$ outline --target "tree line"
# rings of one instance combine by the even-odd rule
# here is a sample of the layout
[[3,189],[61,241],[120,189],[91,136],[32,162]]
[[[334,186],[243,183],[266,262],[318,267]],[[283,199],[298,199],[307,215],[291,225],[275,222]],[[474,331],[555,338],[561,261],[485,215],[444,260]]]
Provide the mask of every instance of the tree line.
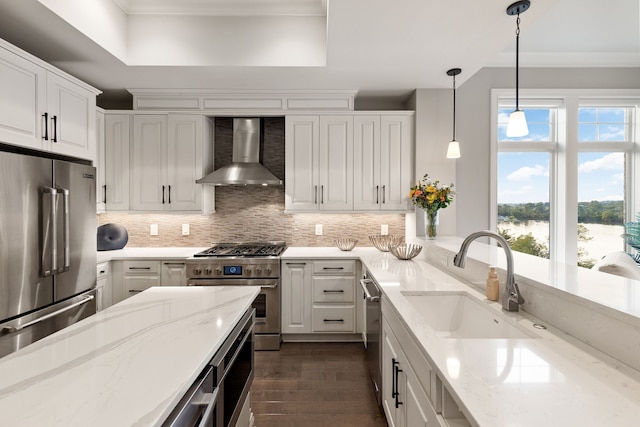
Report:
[[[624,201],[590,201],[590,202],[578,202],[578,223],[591,223],[613,225],[623,225],[624,221]],[[549,221],[550,215],[550,203],[538,202],[537,203],[503,204],[498,204],[498,215],[500,220],[514,222],[520,222],[532,220],[537,221]]]

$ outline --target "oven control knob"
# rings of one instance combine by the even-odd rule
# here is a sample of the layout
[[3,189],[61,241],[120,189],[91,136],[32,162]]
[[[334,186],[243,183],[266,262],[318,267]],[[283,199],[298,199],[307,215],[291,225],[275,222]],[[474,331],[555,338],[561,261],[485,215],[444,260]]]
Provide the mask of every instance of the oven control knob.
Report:
[[212,271],[210,267],[207,267],[204,271],[205,275],[209,276],[210,275],[212,274]]
[[265,269],[266,275],[271,275],[272,271],[272,268],[268,266]]
[[193,271],[194,275],[200,275],[202,272],[202,270],[198,267],[194,268]]
[[261,275],[262,271],[262,268],[259,266],[257,266],[255,270],[256,276],[257,276]]
[[252,269],[250,267],[246,267],[248,268],[245,268],[245,272],[247,276],[250,276],[252,272]]
[[221,268],[220,267],[216,267],[214,271],[216,275],[222,275],[223,272]]

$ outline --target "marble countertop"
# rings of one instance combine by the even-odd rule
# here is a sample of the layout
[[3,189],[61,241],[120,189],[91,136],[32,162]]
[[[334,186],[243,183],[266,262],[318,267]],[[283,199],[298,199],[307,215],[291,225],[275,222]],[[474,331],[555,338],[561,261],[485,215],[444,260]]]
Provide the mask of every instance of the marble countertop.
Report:
[[148,426],[161,424],[206,365],[252,303],[259,291],[258,287],[154,287],[66,328],[0,360],[0,426],[32,426],[45,424],[51,426]]
[[[605,425],[628,426],[637,425],[640,414],[640,373],[549,325],[547,331],[532,327],[534,323],[545,323],[525,312],[509,313],[502,311],[500,303],[490,302],[473,287],[422,259],[403,261],[373,248],[356,248],[350,252],[343,252],[336,248],[288,248],[282,258],[359,258],[381,286],[384,295],[434,367],[443,382],[463,404],[462,410],[473,425],[484,426],[600,426]],[[498,315],[505,316],[536,338],[528,339],[452,339],[439,337],[409,300],[411,294],[432,293],[463,292],[477,299]]]
[[196,253],[208,249],[205,247],[126,247],[122,249],[110,251],[97,251],[97,263],[105,262],[115,260],[138,259],[185,259],[192,256]]

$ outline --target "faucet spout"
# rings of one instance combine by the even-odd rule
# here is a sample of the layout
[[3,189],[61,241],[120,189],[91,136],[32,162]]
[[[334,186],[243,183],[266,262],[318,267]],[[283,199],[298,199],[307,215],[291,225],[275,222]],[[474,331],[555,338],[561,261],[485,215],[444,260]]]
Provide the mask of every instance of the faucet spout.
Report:
[[521,295],[518,286],[515,281],[514,274],[513,259],[513,255],[507,241],[500,235],[491,231],[486,230],[472,233],[465,238],[458,253],[454,257],[453,264],[458,267],[464,268],[468,248],[473,241],[481,237],[487,237],[495,239],[504,250],[507,262],[507,273],[505,287],[501,300],[503,310],[508,311],[519,311],[519,305],[524,303],[524,299]]

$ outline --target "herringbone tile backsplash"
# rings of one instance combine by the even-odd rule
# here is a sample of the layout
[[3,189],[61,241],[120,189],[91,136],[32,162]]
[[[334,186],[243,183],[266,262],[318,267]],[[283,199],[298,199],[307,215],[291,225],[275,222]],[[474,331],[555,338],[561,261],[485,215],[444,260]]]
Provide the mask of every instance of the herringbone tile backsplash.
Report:
[[[352,237],[359,240],[358,246],[371,246],[368,236],[372,234],[380,234],[380,225],[385,224],[389,225],[389,234],[405,235],[405,219],[403,214],[284,214],[284,187],[253,187],[231,186],[215,188],[215,214],[120,213],[110,212],[98,215],[98,224],[115,223],[124,225],[128,231],[129,239],[127,246],[140,247],[208,247],[213,242],[233,242],[259,240],[285,240],[289,246],[333,246],[333,240],[338,237]],[[284,180],[284,118],[264,118],[265,132],[263,144],[263,162],[275,175]],[[215,148],[216,168],[228,163],[231,159],[232,122],[229,118],[215,119]],[[190,224],[190,236],[181,236],[181,224]],[[156,237],[149,234],[150,224],[158,224],[159,233]],[[315,224],[323,224],[323,236],[315,236]]]

